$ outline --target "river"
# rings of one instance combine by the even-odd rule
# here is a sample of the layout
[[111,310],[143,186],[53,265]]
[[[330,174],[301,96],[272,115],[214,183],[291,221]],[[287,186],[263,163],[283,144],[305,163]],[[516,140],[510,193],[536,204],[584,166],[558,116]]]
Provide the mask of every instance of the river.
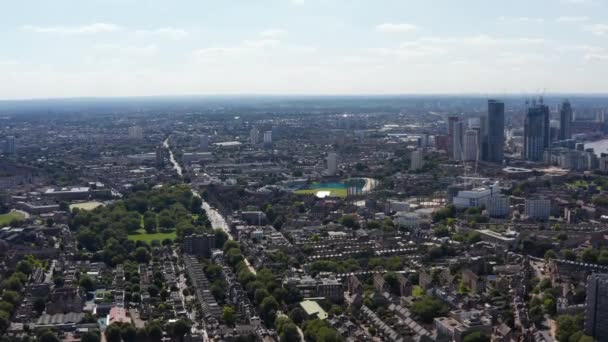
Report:
[[602,153],[608,153],[608,139],[601,139],[603,140],[599,140],[591,142],[585,143],[585,149],[589,148],[593,148],[595,153],[599,158]]

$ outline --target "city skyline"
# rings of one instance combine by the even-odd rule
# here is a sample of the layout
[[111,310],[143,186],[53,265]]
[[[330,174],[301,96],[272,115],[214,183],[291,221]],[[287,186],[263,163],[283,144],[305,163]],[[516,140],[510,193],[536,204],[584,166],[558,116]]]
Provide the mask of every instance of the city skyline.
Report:
[[502,4],[473,1],[456,4],[446,1],[430,4],[419,1],[383,1],[379,2],[300,0],[207,2],[183,1],[178,5],[161,0],[141,1],[95,0],[83,4],[62,0],[51,3],[28,1],[8,4],[7,13],[19,13],[2,20],[0,35],[4,43],[0,49],[0,99],[220,94],[352,95],[363,94],[507,94],[540,92],[543,88],[552,93],[604,93],[608,91],[602,83],[608,69],[608,24],[601,14],[605,12],[607,2],[600,0],[569,0],[528,2],[518,1]]

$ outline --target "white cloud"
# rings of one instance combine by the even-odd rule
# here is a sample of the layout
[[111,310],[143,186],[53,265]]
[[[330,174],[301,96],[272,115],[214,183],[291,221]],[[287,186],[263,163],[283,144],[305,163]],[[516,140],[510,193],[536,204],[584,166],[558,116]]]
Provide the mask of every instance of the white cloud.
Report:
[[587,61],[608,61],[608,54],[595,54],[592,53],[584,55],[584,59]]
[[543,23],[545,20],[543,18],[535,17],[524,17],[526,16],[520,17],[508,17],[503,16],[499,17],[499,20],[504,21],[509,21],[528,22]]
[[101,52],[109,52],[115,55],[133,56],[142,57],[147,57],[155,55],[158,53],[159,49],[157,45],[153,44],[138,46],[131,46],[115,44],[98,44],[93,47]]
[[417,29],[417,26],[413,25],[414,24],[400,23],[384,23],[376,26],[376,31],[380,32],[389,33],[393,33],[408,32],[413,31]]
[[171,27],[163,27],[161,28],[143,30],[145,29],[136,30],[134,33],[139,36],[158,36],[165,37],[176,40],[182,39],[188,37],[190,33],[186,30],[181,28]]
[[502,45],[538,45],[546,42],[544,39],[523,37],[521,38],[501,38],[483,34],[479,34],[481,35],[457,37],[424,37],[420,39],[422,41],[445,44],[465,45],[475,47],[501,46]]
[[443,47],[434,46],[430,44],[424,44],[420,42],[415,41],[401,43],[398,47],[390,48],[374,48],[368,49],[371,53],[382,56],[393,56],[403,58],[410,58],[431,56],[436,55],[440,55],[446,53],[446,51]]
[[274,38],[284,36],[288,34],[287,30],[275,28],[270,28],[260,32],[260,36],[268,38]]
[[280,40],[274,39],[259,39],[257,40],[248,40],[243,42],[242,45],[245,47],[257,49],[263,49],[276,47],[281,44]]
[[586,16],[559,16],[556,21],[559,22],[570,23],[581,22],[585,22],[589,20],[590,19]]
[[27,31],[38,33],[63,34],[91,34],[111,32],[120,31],[122,27],[114,24],[108,23],[94,23],[89,25],[77,26],[52,26],[44,27],[28,25],[22,27]]
[[588,25],[584,27],[585,30],[590,32],[595,35],[601,36],[608,35],[608,24],[595,24],[593,25]]
[[583,5],[594,4],[597,2],[594,0],[561,0],[561,2],[565,4],[578,5]]

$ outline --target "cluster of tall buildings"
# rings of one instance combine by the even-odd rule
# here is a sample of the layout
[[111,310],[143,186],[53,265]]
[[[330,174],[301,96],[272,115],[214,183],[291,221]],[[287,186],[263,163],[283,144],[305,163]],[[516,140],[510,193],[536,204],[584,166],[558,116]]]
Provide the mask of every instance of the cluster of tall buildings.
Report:
[[479,160],[495,163],[502,163],[504,154],[504,130],[505,126],[504,113],[504,103],[496,100],[489,100],[487,115],[480,118],[480,123],[479,127],[470,127],[465,130],[466,125],[462,118],[454,116],[448,118],[448,151],[454,160],[474,161]]
[[[479,127],[472,127],[464,122],[463,118],[456,116],[452,116],[448,118],[447,146],[450,157],[455,160],[472,161],[480,160],[492,163],[502,163],[504,158],[505,138],[505,106],[503,102],[495,100],[488,100],[487,114],[479,118]],[[526,107],[524,125],[523,158],[532,161],[543,161],[545,152],[552,145],[549,108],[541,99],[538,103],[534,101],[531,106]],[[562,141],[571,139],[572,133],[573,109],[567,100],[562,103],[560,110],[560,124],[557,138]]]

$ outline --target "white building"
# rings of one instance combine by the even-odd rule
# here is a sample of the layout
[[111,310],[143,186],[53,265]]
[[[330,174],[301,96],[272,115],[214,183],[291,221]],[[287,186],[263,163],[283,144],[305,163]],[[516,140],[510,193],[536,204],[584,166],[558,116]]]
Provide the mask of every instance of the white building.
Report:
[[550,199],[542,197],[537,198],[529,199],[525,199],[525,216],[531,219],[540,220],[548,220],[550,216],[551,203]]
[[209,148],[209,138],[207,134],[202,134],[200,137],[200,151],[203,152],[208,152]]
[[272,143],[272,131],[266,131],[265,133],[264,131],[263,141],[265,145],[271,145]]
[[422,151],[417,149],[417,150],[412,151],[410,155],[410,170],[414,171],[419,170],[422,168],[423,164],[423,158]]
[[327,158],[327,171],[329,175],[335,175],[337,172],[337,154],[334,152],[329,152]]
[[478,158],[478,145],[479,147],[478,130],[466,130],[464,138],[464,146],[463,159],[466,161],[476,161]]
[[510,211],[510,198],[507,196],[499,194],[494,194],[488,199],[486,208],[490,217],[505,217],[509,215]]
[[487,207],[488,201],[490,197],[494,194],[498,194],[498,182],[492,184],[494,185],[475,188],[471,190],[463,190],[459,191],[457,195],[452,200],[454,206],[459,209],[464,209],[474,207]]
[[250,131],[250,144],[253,145],[257,145],[259,141],[259,130],[255,127],[253,127]]

